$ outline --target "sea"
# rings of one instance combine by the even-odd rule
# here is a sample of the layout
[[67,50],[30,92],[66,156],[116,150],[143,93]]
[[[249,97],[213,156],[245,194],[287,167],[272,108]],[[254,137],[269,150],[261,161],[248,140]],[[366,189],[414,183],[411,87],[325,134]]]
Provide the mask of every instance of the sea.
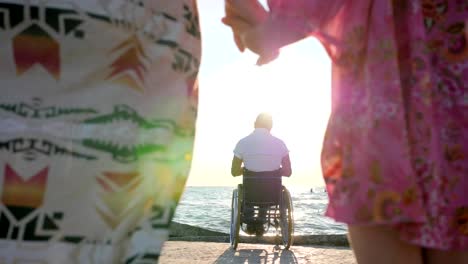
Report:
[[[235,187],[198,187],[188,186],[185,190],[178,206],[174,217],[174,221],[179,223],[186,224],[218,232],[229,233],[230,225],[232,193]],[[292,196],[294,212],[294,221],[295,225],[294,230],[295,235],[336,234],[344,234],[348,231],[345,225],[335,222],[333,219],[323,216],[328,202],[328,196],[323,187],[318,188],[288,188]]]

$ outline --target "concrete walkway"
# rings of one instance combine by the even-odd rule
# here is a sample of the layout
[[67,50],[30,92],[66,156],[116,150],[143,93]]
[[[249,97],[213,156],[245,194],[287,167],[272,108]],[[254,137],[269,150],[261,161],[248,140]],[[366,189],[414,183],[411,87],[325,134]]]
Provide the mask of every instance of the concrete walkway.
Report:
[[231,250],[228,243],[200,242],[168,241],[164,245],[159,263],[166,264],[218,263],[220,264],[239,263],[262,263],[260,264],[272,263],[283,264],[296,263],[300,264],[305,263],[328,264],[355,264],[356,262],[351,250],[347,248],[316,246],[292,246],[289,251],[278,249],[273,245],[261,244],[252,244],[240,243],[236,251]]

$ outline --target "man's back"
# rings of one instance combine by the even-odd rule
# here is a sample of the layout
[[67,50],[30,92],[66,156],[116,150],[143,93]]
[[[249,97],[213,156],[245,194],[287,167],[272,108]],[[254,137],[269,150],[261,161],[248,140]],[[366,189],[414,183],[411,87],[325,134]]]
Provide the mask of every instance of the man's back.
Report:
[[251,171],[259,172],[262,171],[271,171],[279,169],[281,166],[282,158],[288,154],[288,150],[285,144],[282,140],[271,135],[267,129],[261,128],[257,128],[249,135],[240,140],[236,146],[234,153],[237,157],[243,160],[245,168]]
[[[289,152],[285,144],[282,140],[271,135],[270,132],[273,123],[271,115],[263,113],[258,115],[254,125],[255,130],[249,135],[241,139],[237,144],[234,150],[234,156],[232,161],[231,172],[232,176],[238,176],[244,173],[244,169],[254,172],[267,172],[279,170],[282,176],[291,176],[291,168],[289,156]],[[242,163],[244,163],[244,167],[242,167]]]

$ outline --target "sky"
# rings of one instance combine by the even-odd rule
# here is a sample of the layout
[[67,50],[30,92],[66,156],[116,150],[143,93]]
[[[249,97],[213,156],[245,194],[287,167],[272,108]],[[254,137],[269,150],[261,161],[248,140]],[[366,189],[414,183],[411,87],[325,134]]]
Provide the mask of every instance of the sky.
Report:
[[273,116],[274,124],[271,133],[285,142],[290,152],[293,173],[290,178],[284,178],[283,183],[287,186],[317,187],[324,185],[320,167],[320,154],[322,141],[330,110],[330,101],[331,65],[325,51],[317,40],[309,38],[283,48],[277,60],[265,66],[255,66],[257,56],[250,52],[239,53],[233,41],[230,29],[220,22],[224,14],[224,4],[222,0],[198,0],[202,37],[202,56],[199,77],[200,90],[199,95],[199,108],[194,152],[192,166],[187,186],[235,186],[242,181],[240,177],[231,177],[230,170],[234,147],[238,140],[252,132],[255,118],[261,112],[270,112]]

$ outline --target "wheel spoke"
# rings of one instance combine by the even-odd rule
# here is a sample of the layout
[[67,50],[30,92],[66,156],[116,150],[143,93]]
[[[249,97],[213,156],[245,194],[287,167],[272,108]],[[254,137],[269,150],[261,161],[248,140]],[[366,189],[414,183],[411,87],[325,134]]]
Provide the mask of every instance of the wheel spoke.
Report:
[[294,223],[293,214],[293,209],[292,200],[289,191],[285,188],[284,188],[282,197],[283,197],[282,201],[283,207],[281,211],[281,231],[283,243],[285,249],[289,249],[293,242]]
[[237,247],[239,241],[240,219],[240,210],[241,205],[240,205],[242,189],[241,185],[239,185],[239,188],[233,191],[232,201],[231,208],[231,216],[230,237],[230,243],[231,247],[235,250]]

